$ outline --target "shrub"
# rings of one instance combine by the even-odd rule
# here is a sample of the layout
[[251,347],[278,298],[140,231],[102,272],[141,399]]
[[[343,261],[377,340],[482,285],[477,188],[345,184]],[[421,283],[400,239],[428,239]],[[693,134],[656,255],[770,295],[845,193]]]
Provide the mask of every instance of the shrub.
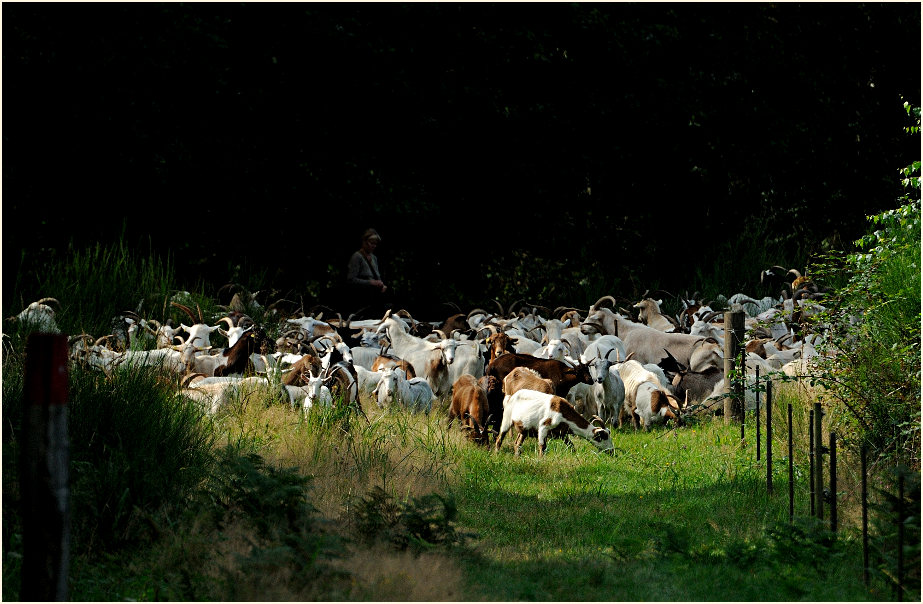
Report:
[[[842,259],[829,255],[816,268],[818,275],[844,279],[847,283],[823,301],[827,311],[818,318],[818,325],[827,325],[828,345],[835,354],[821,360],[818,381],[827,388],[833,417],[844,435],[855,444],[866,441],[880,456],[901,458],[912,467],[920,469],[920,322],[920,234],[919,161],[901,170],[908,193],[899,199],[899,207],[869,217],[873,230],[856,243],[858,250]],[[920,117],[919,109],[907,107],[908,113],[915,117],[917,127],[907,129],[917,134]]]

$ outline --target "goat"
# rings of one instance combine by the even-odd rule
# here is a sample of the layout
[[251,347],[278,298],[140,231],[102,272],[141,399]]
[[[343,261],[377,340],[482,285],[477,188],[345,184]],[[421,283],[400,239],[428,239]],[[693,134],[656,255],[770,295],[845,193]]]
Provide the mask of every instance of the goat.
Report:
[[694,370],[701,370],[710,365],[723,366],[723,351],[717,341],[681,333],[666,333],[639,323],[629,321],[619,314],[598,305],[605,299],[615,300],[610,296],[604,296],[591,307],[591,312],[580,328],[588,334],[596,333],[616,335],[620,337],[627,352],[634,354],[634,359],[642,364],[656,363],[661,359],[661,349],[669,349],[680,362]]
[[543,377],[534,369],[521,366],[512,369],[503,379],[503,393],[508,396],[522,389],[526,389],[533,390],[550,394],[554,394],[555,390],[553,381]]
[[249,395],[261,391],[265,391],[271,387],[265,377],[255,376],[246,378],[240,377],[228,377],[222,378],[218,381],[208,381],[215,379],[201,380],[193,380],[189,382],[188,386],[182,389],[181,393],[203,404],[208,414],[213,414],[233,400],[245,395]]
[[493,327],[491,335],[485,339],[485,344],[489,353],[488,364],[493,361],[498,357],[504,354],[517,352],[514,346],[512,338],[506,333],[498,330],[492,325],[488,327]]
[[631,360],[613,366],[622,378],[625,390],[624,404],[619,411],[618,422],[620,429],[626,416],[630,416],[634,428],[638,429],[639,418],[645,430],[649,430],[653,421],[664,421],[669,418],[674,419],[679,424],[680,406],[675,396],[667,392],[661,385],[657,376],[644,368],[639,362]]
[[315,375],[319,375],[321,370],[321,360],[317,355],[311,354],[305,354],[299,360],[294,363],[286,374],[282,377],[282,383],[287,386],[297,386],[306,385],[310,376]]
[[670,317],[662,313],[660,309],[663,300],[655,300],[651,298],[645,298],[632,307],[639,310],[638,316],[639,321],[654,329],[665,332],[671,332],[678,329],[678,323]]
[[663,371],[672,376],[671,381],[673,392],[677,399],[684,401],[684,406],[700,403],[713,394],[715,387],[724,377],[724,370],[716,367],[710,367],[698,372],[690,370],[677,361],[669,351],[664,350],[667,356],[661,359],[658,365]]
[[394,367],[401,369],[405,372],[405,376],[408,380],[417,377],[412,365],[407,361],[386,353],[383,349],[370,366],[370,371],[377,372],[383,369]]
[[523,389],[505,398],[503,404],[503,418],[495,446],[495,451],[499,451],[505,436],[515,424],[518,434],[514,447],[515,455],[520,456],[522,442],[530,430],[536,430],[540,456],[544,456],[549,432],[563,425],[561,432],[570,432],[585,438],[598,448],[611,454],[613,446],[609,430],[602,427],[595,427],[580,415],[567,400],[557,395]]
[[489,377],[485,376],[479,380],[470,374],[464,374],[453,383],[452,398],[448,413],[448,420],[447,427],[451,428],[454,419],[459,418],[462,424],[462,429],[466,431],[468,438],[482,444],[489,444],[488,424],[489,420],[488,412],[487,389]]
[[218,322],[220,323],[225,322],[228,326],[228,330],[219,329],[219,333],[228,338],[228,348],[233,347],[238,340],[247,330],[252,328],[255,324],[253,320],[248,316],[241,313],[229,313],[229,315],[221,318]]
[[[541,376],[552,380],[555,387],[555,392],[558,396],[565,397],[572,386],[578,383],[592,384],[592,378],[586,365],[581,363],[572,368],[564,362],[551,359],[540,359],[531,355],[515,353],[500,356],[493,362],[489,364],[485,374],[495,377],[500,384],[509,372],[515,367],[524,366],[536,370]],[[502,413],[503,391],[488,391],[490,413],[498,418]]]
[[223,350],[219,355],[224,359],[224,363],[215,368],[213,375],[218,376],[253,373],[254,369],[254,364],[251,358],[253,354],[258,354],[267,340],[265,332],[258,326],[253,325],[244,332],[231,347]]
[[57,299],[49,297],[44,297],[37,301],[31,303],[22,311],[18,315],[7,318],[7,321],[30,327],[39,332],[50,333],[61,333],[55,321],[55,310],[47,304],[52,302],[56,304],[60,307],[60,303]]
[[367,396],[371,396],[380,381],[381,376],[381,372],[377,371],[372,371],[360,365],[354,365],[357,375],[359,393]]
[[379,332],[387,332],[392,348],[399,358],[407,361],[413,366],[415,375],[426,379],[437,396],[442,396],[450,392],[452,383],[452,377],[449,373],[448,368],[454,361],[458,343],[454,338],[450,338],[443,333],[438,334],[444,338],[438,342],[430,342],[412,335],[405,330],[405,323],[388,313],[378,328]]
[[194,315],[188,306],[175,302],[171,302],[171,305],[185,312],[193,320],[193,325],[189,326],[181,323],[179,329],[183,330],[189,335],[184,339],[174,333],[174,338],[179,338],[183,344],[187,344],[199,347],[203,350],[211,349],[210,334],[219,329],[220,325],[212,326],[206,325],[200,308],[197,307],[199,314],[198,318]]
[[381,378],[374,392],[378,406],[384,408],[392,401],[404,406],[413,411],[422,411],[429,414],[435,396],[428,382],[423,378],[418,377],[408,380],[404,377],[404,373],[398,369],[390,368],[381,371]]

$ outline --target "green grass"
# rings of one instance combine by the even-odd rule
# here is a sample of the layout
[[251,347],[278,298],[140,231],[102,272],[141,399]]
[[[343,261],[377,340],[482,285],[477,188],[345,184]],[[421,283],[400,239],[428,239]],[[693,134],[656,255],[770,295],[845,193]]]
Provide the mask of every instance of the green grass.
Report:
[[752,450],[739,447],[739,426],[726,427],[722,420],[706,422],[695,428],[647,433],[617,432],[614,438],[619,452],[612,458],[598,454],[584,442],[573,455],[556,442],[543,460],[527,447],[519,461],[506,451],[498,456],[482,452],[465,453],[462,480],[457,491],[461,523],[481,536],[476,557],[470,561],[471,599],[548,600],[713,600],[862,599],[867,597],[861,583],[861,551],[844,539],[828,553],[849,559],[826,572],[804,564],[793,564],[780,576],[787,563],[772,546],[769,530],[788,523],[787,490],[778,489],[786,478],[781,462],[776,464],[777,495],[767,497],[764,466],[754,465]]

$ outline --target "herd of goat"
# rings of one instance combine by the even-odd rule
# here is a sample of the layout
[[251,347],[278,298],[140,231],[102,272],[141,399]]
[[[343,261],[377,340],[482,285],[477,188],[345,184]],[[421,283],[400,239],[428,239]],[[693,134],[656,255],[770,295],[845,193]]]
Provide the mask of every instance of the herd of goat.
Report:
[[[323,313],[282,316],[264,312],[262,325],[246,314],[238,298],[209,321],[178,299],[170,304],[189,318],[189,324],[147,319],[127,310],[118,319],[125,328],[99,338],[84,334],[69,336],[71,361],[109,374],[118,367],[158,366],[177,375],[182,394],[201,403],[210,414],[246,393],[269,390],[306,414],[316,405],[345,405],[363,415],[363,398],[382,408],[397,405],[428,414],[437,399],[448,404],[448,427],[457,420],[472,441],[499,449],[507,433],[515,426],[518,435],[513,448],[518,456],[524,437],[535,434],[542,455],[549,436],[561,437],[570,446],[569,434],[580,435],[601,450],[612,452],[612,429],[630,423],[635,430],[672,421],[678,427],[689,414],[718,411],[726,388],[724,370],[724,311],[731,307],[745,312],[747,371],[796,375],[817,352],[821,330],[812,329],[810,317],[823,309],[819,301],[824,292],[796,271],[774,266],[761,274],[762,283],[778,283],[778,295],[756,299],[740,294],[706,304],[701,300],[680,298],[681,311],[672,316],[660,310],[664,300],[644,294],[639,302],[621,307],[613,296],[604,296],[586,310],[561,307],[552,310],[535,305],[489,312],[481,308],[456,313],[439,322],[416,321],[407,310],[387,311],[380,320],[323,319]],[[56,333],[54,298],[43,298],[10,319],[40,331]],[[266,333],[277,329],[278,338]]]

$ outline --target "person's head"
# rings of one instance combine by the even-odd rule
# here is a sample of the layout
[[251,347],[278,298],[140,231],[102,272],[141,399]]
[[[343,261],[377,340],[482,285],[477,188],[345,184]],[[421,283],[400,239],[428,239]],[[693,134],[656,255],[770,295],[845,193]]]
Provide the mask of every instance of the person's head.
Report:
[[362,240],[362,247],[370,252],[373,251],[381,240],[381,237],[375,229],[369,228],[363,233]]

